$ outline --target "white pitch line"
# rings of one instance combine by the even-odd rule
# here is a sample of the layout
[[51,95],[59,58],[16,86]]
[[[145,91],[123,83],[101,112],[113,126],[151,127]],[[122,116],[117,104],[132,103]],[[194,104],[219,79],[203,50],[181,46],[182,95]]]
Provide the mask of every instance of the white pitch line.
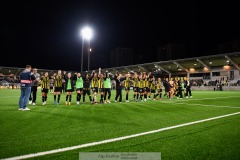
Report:
[[200,98],[194,99],[196,98],[192,98],[184,99],[186,98],[180,100],[183,101],[194,101],[202,100],[206,100],[210,99],[208,100],[214,99],[212,100],[217,99],[219,99],[224,98],[222,99],[229,98],[240,97],[240,96],[230,96],[226,97],[221,97],[207,98]]
[[42,156],[52,154],[69,151],[82,148],[104,144],[114,142],[132,138],[138,137],[151,134],[160,132],[173,129],[191,125],[205,122],[223,118],[240,114],[240,112],[237,112],[233,113],[220,116],[210,118],[196,121],[186,123],[168,127],[163,128],[146,132],[139,133],[121,137],[95,142],[69,147],[58,149],[47,151],[30,154],[20,156],[12,157],[4,159],[2,160],[18,160],[30,158]]
[[170,104],[184,105],[188,105],[203,106],[211,107],[224,108],[239,108],[240,110],[240,105],[239,107],[233,106],[224,106],[210,105],[201,104],[197,103],[199,104],[195,104],[189,103],[191,104],[187,103],[181,103],[181,100],[177,102],[176,101],[174,102],[165,102],[167,101],[161,103],[168,103],[166,104],[172,103]]

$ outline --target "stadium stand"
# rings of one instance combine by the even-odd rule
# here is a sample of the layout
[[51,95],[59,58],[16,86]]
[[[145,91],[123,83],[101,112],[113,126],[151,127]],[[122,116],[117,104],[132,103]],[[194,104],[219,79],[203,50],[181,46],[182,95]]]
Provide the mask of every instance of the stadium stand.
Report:
[[[224,86],[225,88],[228,86],[240,86],[240,52],[234,52],[230,53],[223,54],[206,56],[174,60],[167,61],[163,61],[148,63],[133,65],[116,67],[112,68],[103,68],[102,70],[103,72],[107,70],[113,74],[117,73],[122,73],[123,75],[127,73],[142,72],[152,72],[153,76],[170,79],[171,78],[175,79],[184,78],[188,78],[196,89],[203,87],[208,90],[207,86],[211,86],[215,87],[218,85]],[[18,75],[22,72],[24,68],[8,67],[3,67],[3,65],[0,69],[0,86],[9,86],[13,85],[17,86],[18,82]],[[57,70],[42,69],[38,69],[38,73],[42,75],[47,71],[49,72],[50,76],[57,72]],[[90,73],[93,71],[87,71]]]

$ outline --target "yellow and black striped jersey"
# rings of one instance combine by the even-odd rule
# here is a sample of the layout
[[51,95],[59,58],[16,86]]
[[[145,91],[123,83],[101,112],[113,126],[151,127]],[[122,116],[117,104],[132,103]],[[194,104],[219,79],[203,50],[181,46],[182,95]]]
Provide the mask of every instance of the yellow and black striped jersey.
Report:
[[98,85],[98,78],[97,77],[93,77],[91,81],[91,87],[98,87],[99,83]]
[[133,78],[133,86],[135,87],[139,87],[139,78]]
[[63,77],[62,75],[59,76],[58,74],[56,77],[55,75],[55,79],[54,86],[57,87],[62,87],[62,83]]
[[49,89],[50,87],[50,81],[49,77],[42,77],[41,80],[41,88]]
[[130,87],[130,85],[131,79],[128,77],[127,76],[124,82],[124,87]]
[[144,80],[141,79],[139,82],[139,88],[144,88]]
[[162,89],[162,81],[157,81],[157,89]]
[[98,83],[98,88],[104,88],[104,78],[99,78]]
[[149,82],[148,78],[143,79],[144,83],[143,82],[143,87],[149,87]]
[[151,81],[150,85],[150,89],[153,90],[157,89],[156,88],[156,81]]

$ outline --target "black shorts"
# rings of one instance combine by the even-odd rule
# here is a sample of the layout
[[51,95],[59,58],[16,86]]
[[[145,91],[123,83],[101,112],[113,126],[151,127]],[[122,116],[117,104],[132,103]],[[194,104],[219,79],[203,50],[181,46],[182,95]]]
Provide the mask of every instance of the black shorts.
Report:
[[147,87],[144,87],[143,90],[143,92],[147,92]]
[[111,88],[104,88],[105,92],[111,92]]
[[76,91],[78,91],[82,92],[83,90],[83,88],[76,88]]
[[158,89],[158,92],[162,92],[162,89]]
[[94,92],[98,93],[98,87],[93,87],[92,90],[93,94]]
[[65,92],[73,92],[75,90],[71,89],[66,89]]
[[49,89],[44,88],[40,89],[43,91],[41,92],[48,93]]
[[130,87],[125,87],[125,90],[128,91],[130,90]]
[[50,89],[53,89],[53,86],[50,86]]
[[105,88],[99,88],[99,92],[105,92]]
[[90,94],[90,88],[83,88],[83,95],[84,97],[87,93],[88,97]]
[[54,90],[54,92],[62,92],[62,87],[55,87]]
[[150,88],[148,86],[145,91],[148,92],[150,92]]
[[134,92],[139,92],[139,87],[133,87]]
[[156,93],[156,90],[151,90],[151,93]]
[[138,91],[140,93],[144,93],[144,88],[139,88]]

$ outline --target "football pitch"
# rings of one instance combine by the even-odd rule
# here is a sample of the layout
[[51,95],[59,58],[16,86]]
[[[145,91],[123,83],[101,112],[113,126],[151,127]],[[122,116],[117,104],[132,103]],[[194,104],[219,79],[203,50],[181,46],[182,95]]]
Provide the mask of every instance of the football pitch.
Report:
[[123,103],[114,102],[115,90],[112,90],[111,104],[101,104],[91,105],[87,96],[85,104],[76,105],[76,95],[74,92],[71,106],[65,106],[65,94],[62,94],[60,105],[57,106],[53,104],[53,94],[49,93],[46,106],[41,106],[41,93],[39,89],[37,95],[37,105],[33,106],[29,105],[30,111],[18,111],[18,103],[20,90],[0,89],[0,159],[12,158],[13,159],[22,159],[26,158],[30,159],[73,160],[79,160],[79,152],[161,152],[161,158],[165,160],[172,159],[190,160],[191,159],[199,159],[203,160],[208,159],[240,159],[240,91],[192,91],[193,98],[174,99],[170,100],[165,97],[161,100],[151,100],[140,102],[134,102],[133,99],[132,89],[131,91],[129,104],[125,102],[125,91],[123,91]]

